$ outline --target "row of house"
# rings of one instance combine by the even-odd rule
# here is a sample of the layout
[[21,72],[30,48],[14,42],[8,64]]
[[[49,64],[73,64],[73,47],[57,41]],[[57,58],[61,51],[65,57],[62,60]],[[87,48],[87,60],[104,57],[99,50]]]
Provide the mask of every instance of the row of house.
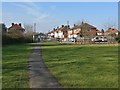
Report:
[[113,28],[109,28],[109,29],[105,31],[103,30],[99,30],[94,26],[87,23],[82,22],[80,25],[75,25],[74,23],[74,25],[71,29],[69,25],[64,26],[63,24],[61,27],[59,27],[55,28],[51,31],[47,33],[48,38],[53,39],[54,38],[55,39],[60,38],[58,39],[63,39],[65,41],[70,38],[85,37],[92,37],[97,36],[101,36],[105,35],[103,36],[112,35],[117,36],[119,31],[117,29]]
[[[61,25],[60,27],[54,28],[53,29],[53,30],[47,33],[47,35],[46,35],[42,33],[38,33],[34,34],[36,36],[36,40],[40,41],[45,39],[46,37],[47,36],[47,38],[52,39],[60,39],[65,41],[71,38],[90,37],[99,36],[103,36],[103,35],[105,36],[110,35],[116,37],[114,36],[118,36],[118,32],[119,32],[117,29],[113,28],[109,28],[109,29],[105,31],[103,30],[99,30],[94,26],[87,23],[82,22],[80,25],[75,25],[75,23],[73,27],[71,27],[68,25]],[[8,33],[10,30],[14,30],[21,31],[23,34],[25,31],[26,30],[22,27],[21,23],[17,24],[13,23],[11,25],[7,30]],[[5,31],[6,33],[6,30]]]

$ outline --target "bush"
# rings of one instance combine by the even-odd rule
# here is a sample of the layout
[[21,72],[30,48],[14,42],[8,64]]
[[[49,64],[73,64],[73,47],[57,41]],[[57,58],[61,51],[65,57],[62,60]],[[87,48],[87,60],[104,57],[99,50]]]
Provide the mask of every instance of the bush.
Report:
[[117,40],[119,44],[120,42],[120,37],[119,35],[116,39],[116,42]]
[[2,45],[14,44],[21,43],[31,43],[32,41],[32,35],[27,34],[23,34],[25,33],[18,31],[20,30],[8,30],[10,31],[2,35]]
[[20,43],[24,43],[24,37],[20,36],[22,37],[14,37],[13,35],[5,34],[3,35],[2,36],[2,43],[3,45],[12,44]]
[[25,34],[24,36],[24,40],[26,43],[30,43],[33,42],[32,35],[28,34]]
[[[24,33],[19,30],[11,29],[10,30],[2,35],[2,44],[5,45],[11,44],[24,43],[32,43],[33,41],[33,34],[36,35],[39,33],[28,32]],[[35,39],[37,38],[36,36]],[[34,40],[34,42],[35,42],[35,41]]]

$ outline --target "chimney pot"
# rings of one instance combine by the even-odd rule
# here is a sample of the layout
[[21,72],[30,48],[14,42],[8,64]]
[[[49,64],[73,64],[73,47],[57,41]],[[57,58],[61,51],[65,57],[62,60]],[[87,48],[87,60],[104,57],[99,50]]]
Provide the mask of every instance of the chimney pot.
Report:
[[68,25],[68,29],[70,26],[71,25]]
[[21,23],[19,23],[20,28],[21,27]]
[[83,20],[82,23],[83,24],[84,24]]
[[64,25],[61,26],[64,27]]
[[56,29],[54,28],[53,28],[54,30]]
[[12,27],[14,24],[15,23],[12,23]]

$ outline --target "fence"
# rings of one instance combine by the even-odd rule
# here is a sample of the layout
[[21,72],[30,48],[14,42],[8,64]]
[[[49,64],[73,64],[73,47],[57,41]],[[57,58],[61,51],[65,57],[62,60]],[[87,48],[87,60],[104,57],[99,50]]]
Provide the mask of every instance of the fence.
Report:
[[77,42],[74,43],[81,44],[92,44],[105,43],[111,44],[112,43],[117,43],[117,42],[115,38],[117,37],[107,36],[106,35],[107,41],[103,42],[105,41],[92,41],[92,38],[94,37],[83,37],[79,38],[81,37],[77,38]]
[[[61,43],[70,43],[83,44],[95,44],[102,43],[100,44],[105,43],[112,44],[113,43],[117,43],[116,38],[116,37],[109,36],[105,36],[107,39],[107,41],[92,41],[92,38],[95,38],[93,37],[89,37],[85,36],[87,37],[83,37],[71,38],[73,39],[69,38],[64,39],[63,37],[63,39],[57,38],[53,38],[49,40],[47,39],[45,40],[50,41],[59,41]],[[99,35],[98,37],[100,37]]]

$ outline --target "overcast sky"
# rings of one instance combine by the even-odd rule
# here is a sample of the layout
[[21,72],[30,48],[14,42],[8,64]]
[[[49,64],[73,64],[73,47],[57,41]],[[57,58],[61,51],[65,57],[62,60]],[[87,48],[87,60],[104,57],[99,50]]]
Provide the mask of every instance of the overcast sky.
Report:
[[75,3],[71,2],[3,2],[2,5],[2,20],[7,26],[8,28],[14,21],[14,23],[31,24],[36,23],[37,31],[38,32],[43,32],[45,33],[52,30],[52,29],[62,25],[63,24],[67,25],[67,21],[69,21],[69,23],[72,27],[74,23],[77,23],[83,20],[95,26],[99,29],[101,29],[105,27],[104,25],[107,23],[111,23],[115,25],[115,27],[117,27],[118,13],[118,3],[116,2],[73,2]]

